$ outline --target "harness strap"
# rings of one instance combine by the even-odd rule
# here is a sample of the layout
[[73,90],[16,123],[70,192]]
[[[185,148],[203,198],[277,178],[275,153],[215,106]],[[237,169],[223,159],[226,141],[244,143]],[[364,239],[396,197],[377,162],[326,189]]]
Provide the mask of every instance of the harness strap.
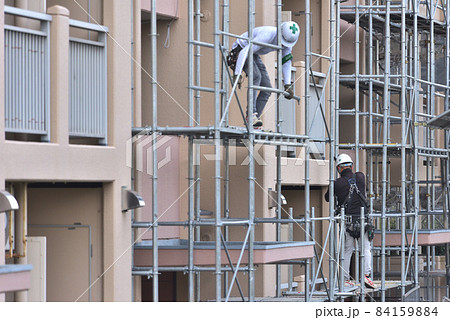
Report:
[[[344,177],[350,185],[349,192],[347,197],[342,205],[346,211],[348,205],[353,199],[353,195],[355,191],[359,198],[363,206],[367,209],[369,205],[366,200],[362,195],[356,183],[356,173],[354,173],[351,178]],[[368,213],[366,209],[366,214]]]

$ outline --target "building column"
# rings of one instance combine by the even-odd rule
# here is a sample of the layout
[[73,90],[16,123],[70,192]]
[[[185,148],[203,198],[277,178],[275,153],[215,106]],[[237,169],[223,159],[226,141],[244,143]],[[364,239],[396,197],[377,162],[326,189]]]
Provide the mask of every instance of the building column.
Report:
[[50,33],[50,39],[51,47],[50,51],[51,63],[50,77],[51,81],[50,100],[50,108],[51,120],[50,124],[51,130],[51,135],[50,139],[52,143],[58,143],[61,145],[67,145],[69,142],[69,55],[69,10],[64,7],[58,5],[49,8],[47,12],[52,18]]
[[133,248],[131,244],[131,212],[122,213],[121,208],[121,191],[122,187],[130,188],[131,182],[131,168],[127,166],[127,142],[131,137],[132,110],[131,106],[132,96],[132,85],[131,76],[132,72],[131,33],[131,15],[132,6],[130,1],[112,0],[103,6],[103,24],[109,28],[107,43],[107,64],[108,76],[107,80],[108,126],[108,145],[115,148],[116,154],[115,161],[118,166],[115,175],[110,178],[114,181],[104,184],[104,264],[105,268],[104,301],[131,301],[132,294],[131,289],[132,285],[131,268],[132,264],[131,255]]

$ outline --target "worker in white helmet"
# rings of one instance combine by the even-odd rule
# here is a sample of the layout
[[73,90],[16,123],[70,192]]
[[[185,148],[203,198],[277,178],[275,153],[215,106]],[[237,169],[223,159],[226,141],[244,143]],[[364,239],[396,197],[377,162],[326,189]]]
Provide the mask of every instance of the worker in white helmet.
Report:
[[[340,176],[334,183],[335,193],[337,200],[337,213],[339,214],[341,208],[344,207],[345,217],[345,227],[344,252],[344,263],[343,268],[346,285],[351,286],[355,285],[350,280],[350,262],[354,247],[355,239],[359,240],[359,245],[361,248],[361,242],[360,238],[361,230],[360,217],[361,211],[361,207],[365,207],[366,219],[364,237],[364,257],[365,263],[364,267],[365,281],[365,286],[372,288],[376,288],[370,277],[371,272],[372,258],[370,242],[373,238],[373,234],[374,228],[368,216],[368,207],[366,199],[365,182],[365,175],[361,172],[353,173],[353,162],[350,156],[341,153],[336,160],[336,166]],[[329,190],[325,195],[325,200],[329,202]]]
[[[292,99],[294,95],[291,82],[292,48],[296,43],[299,37],[300,31],[298,24],[292,21],[282,23],[281,28],[282,60],[282,71],[284,83],[284,89],[288,94],[286,99]],[[247,59],[249,48],[249,42],[245,39],[238,38],[232,46],[232,50],[227,58],[228,64],[234,71],[234,83],[243,71],[248,75],[248,66]],[[260,56],[275,50],[275,49],[253,43],[253,85],[271,88],[270,79],[265,66],[260,57]],[[272,26],[261,26],[253,29],[252,36],[254,41],[273,45],[277,45],[277,28]],[[262,91],[257,95],[257,90],[254,90],[253,113],[253,127],[263,126],[260,117],[267,102],[270,96],[270,92]],[[248,39],[248,31],[240,36]]]

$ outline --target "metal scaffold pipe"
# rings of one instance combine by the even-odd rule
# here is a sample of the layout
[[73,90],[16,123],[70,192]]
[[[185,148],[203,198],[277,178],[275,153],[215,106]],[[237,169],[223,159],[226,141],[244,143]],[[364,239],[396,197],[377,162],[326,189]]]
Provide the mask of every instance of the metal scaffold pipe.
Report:
[[[188,200],[188,264],[188,298],[189,302],[195,301],[194,290],[194,274],[193,270],[194,264],[193,258],[194,252],[194,227],[192,223],[194,219],[194,163],[194,149],[193,140],[190,136],[188,148],[188,181],[189,185]],[[193,52],[194,48],[192,43],[194,31],[193,24],[194,17],[193,0],[189,0],[188,5],[188,87],[191,88],[193,85]],[[194,91],[188,88],[189,96],[188,94],[189,112],[189,126],[193,127],[193,113]]]
[[[310,184],[309,169],[310,165],[309,161],[310,157],[310,143],[309,139],[310,133],[308,130],[309,126],[309,120],[310,98],[309,92],[310,88],[310,72],[312,77],[313,75],[311,63],[311,17],[310,0],[305,0],[305,68],[306,72],[305,77],[305,110],[304,114],[305,120],[305,133],[306,137],[305,158],[305,215],[306,222],[305,229],[306,240],[310,238],[310,228],[308,219],[310,215]],[[309,283],[311,277],[310,270],[310,262],[308,258],[306,262],[305,271],[305,297],[306,301],[309,301],[309,297],[310,287]]]
[[[331,134],[329,152],[329,200],[330,198],[329,209],[330,227],[333,231],[335,204],[333,200],[335,197],[334,184],[335,178],[335,160],[338,150],[338,129],[339,101],[339,90],[334,89],[339,86],[339,31],[340,19],[336,19],[336,10],[339,18],[339,10],[340,2],[336,0],[336,5],[330,5],[330,39],[331,43],[330,48],[330,89],[330,130]],[[329,286],[330,290],[330,300],[334,301],[335,290],[334,277],[336,264],[334,260],[336,255],[334,252],[334,245],[330,240],[329,253],[330,251],[329,266],[329,276],[330,282]]]
[[215,235],[215,256],[216,278],[216,301],[221,302],[221,284],[222,280],[221,265],[221,180],[220,173],[221,169],[220,162],[221,145],[219,124],[220,120],[220,67],[221,63],[220,56],[220,36],[219,32],[220,10],[220,0],[214,0],[214,7],[213,19],[214,27],[214,104],[214,152],[215,156],[214,165],[215,193]]
[[[281,219],[281,185],[282,181],[281,176],[281,147],[279,144],[276,148],[276,156],[277,160],[276,167],[276,184],[277,204],[276,211],[277,219]],[[281,48],[281,0],[277,0],[276,12],[277,34],[277,43]],[[282,123],[281,114],[281,97],[279,93],[277,94],[276,111],[276,129],[277,133],[281,133],[281,127]],[[277,70],[276,68],[277,76],[277,82],[276,86],[279,90],[282,85],[282,78],[281,80],[282,72],[282,68],[280,67],[282,64],[282,55],[281,50],[277,50]],[[278,263],[276,266],[276,296],[279,297],[281,296],[281,267]],[[276,224],[276,240],[281,242],[281,224]]]
[[[254,229],[255,207],[255,178],[254,139],[253,126],[249,125],[248,155],[249,159],[248,168],[248,178],[249,182],[248,199],[249,238],[248,249],[248,297],[250,302],[254,301],[255,295],[254,267],[253,263],[254,239]],[[249,40],[248,63],[248,81],[250,85],[247,94],[247,104],[248,108],[247,113],[248,119],[252,119],[253,111],[251,106],[253,106],[254,91],[252,87],[253,83],[253,75],[254,62],[253,51],[253,30],[255,26],[255,0],[248,0],[248,34]]]
[[[406,201],[406,148],[407,138],[406,134],[407,130],[406,125],[406,72],[406,67],[404,63],[402,63],[401,76],[401,95],[400,97],[401,101],[400,105],[401,109],[401,135],[402,133],[401,162],[401,228],[402,232],[401,241],[401,291],[402,300],[405,295],[406,285],[405,254],[406,254]],[[401,15],[402,24],[401,41],[401,61],[405,61],[406,57],[406,14],[406,0],[402,0]]]
[[388,160],[387,147],[389,137],[388,136],[388,119],[390,103],[390,46],[391,42],[390,25],[390,8],[391,0],[386,0],[386,13],[384,35],[385,41],[384,82],[385,82],[383,94],[383,129],[382,178],[382,185],[381,232],[381,299],[384,303],[386,291],[385,285],[386,257],[386,200],[387,195],[388,171],[387,164]]
[[[360,110],[360,87],[359,83],[360,79],[359,80],[360,74],[360,63],[359,65],[360,57],[360,19],[357,18],[355,22],[355,30],[356,28],[355,37],[355,93],[354,97],[355,105],[355,113],[356,113],[354,118],[355,122],[355,135],[354,133],[355,141],[355,171],[359,171],[360,164],[359,155],[359,146],[360,138],[359,140],[360,132],[360,118],[359,114]],[[359,1],[355,1],[355,11],[356,17],[359,17]]]
[[[152,167],[152,221],[153,263],[153,298],[156,303],[159,299],[159,278],[158,267],[159,263],[158,258],[158,185],[157,181],[158,177],[157,154],[157,143],[152,143],[152,156],[154,160]],[[156,0],[151,0],[151,55],[152,77],[152,125],[154,129],[158,126],[157,118],[158,111],[157,94],[157,43],[156,39],[157,35],[156,10]],[[157,134],[153,132],[153,139],[157,139]]]
[[[414,169],[413,177],[414,193],[414,210],[415,214],[413,222],[414,232],[414,254],[416,266],[414,272],[414,281],[415,285],[419,285],[418,274],[418,243],[417,239],[418,235],[419,209],[419,185],[418,181],[419,175],[419,154],[417,146],[419,146],[419,129],[416,125],[414,128]],[[420,4],[420,0],[412,4],[415,6],[414,11],[413,34],[414,38],[413,42],[414,50],[413,56],[414,66],[414,102],[413,106],[414,122],[418,121],[417,113],[419,112],[419,97],[420,83],[416,80],[420,78],[420,70],[419,63],[420,61],[419,44],[418,13]]]
[[[235,142],[228,140],[225,144],[225,165],[224,172],[225,170],[224,185],[224,210],[223,215],[224,219],[228,219],[230,216],[230,147],[235,148]],[[222,117],[225,117],[225,125],[228,125],[229,121],[229,114],[224,115],[225,111],[223,110],[229,97],[229,85],[228,87],[229,72],[227,64],[223,61],[222,82]],[[228,32],[230,24],[230,5],[229,0],[223,0],[223,8],[222,27],[223,31]],[[223,280],[224,286],[223,291],[225,296],[227,292],[229,284],[229,274],[225,271]],[[229,36],[222,34],[222,41],[224,49],[229,47]],[[224,232],[223,236],[225,241],[229,241],[229,227],[226,225],[223,230]],[[243,300],[245,296],[240,292]]]

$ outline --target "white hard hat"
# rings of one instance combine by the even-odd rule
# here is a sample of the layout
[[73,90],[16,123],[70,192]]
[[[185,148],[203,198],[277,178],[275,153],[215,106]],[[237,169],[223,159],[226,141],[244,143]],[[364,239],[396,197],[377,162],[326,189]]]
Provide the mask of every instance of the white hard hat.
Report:
[[351,157],[346,154],[342,154],[338,156],[336,162],[336,166],[339,166],[345,164],[353,164]]
[[281,38],[282,45],[286,47],[293,47],[296,43],[299,37],[300,31],[299,27],[297,23],[292,21],[288,21],[281,24],[281,33],[282,37]]

